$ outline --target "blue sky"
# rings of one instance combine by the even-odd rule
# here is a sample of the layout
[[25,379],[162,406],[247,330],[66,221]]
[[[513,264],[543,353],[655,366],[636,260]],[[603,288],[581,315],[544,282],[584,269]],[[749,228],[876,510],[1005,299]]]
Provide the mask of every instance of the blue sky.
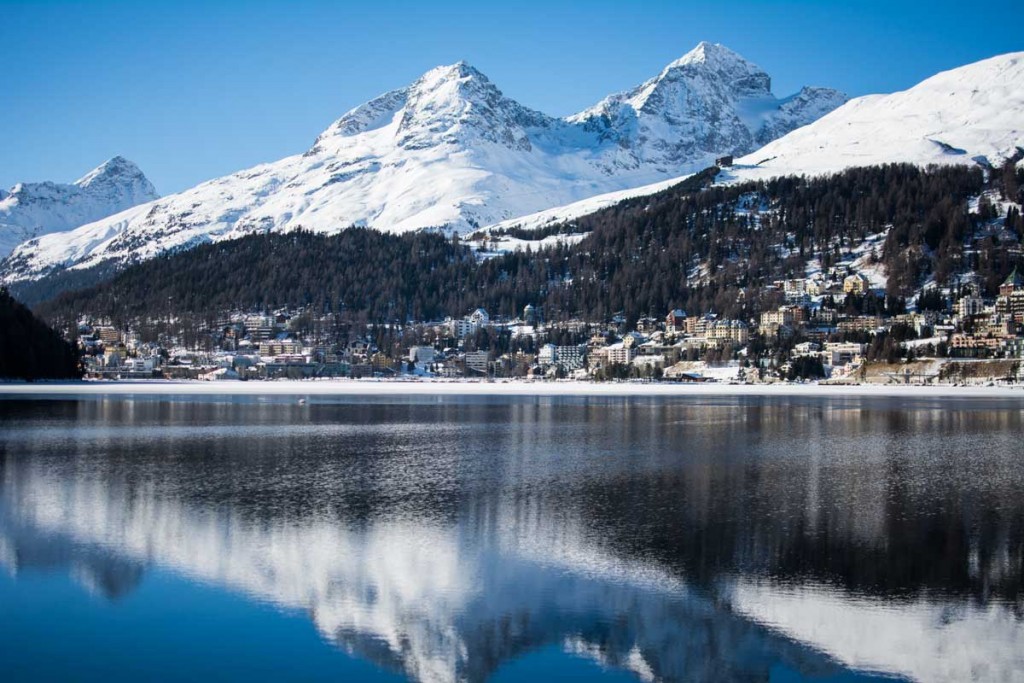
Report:
[[305,150],[320,131],[348,109],[384,91],[407,84],[430,67],[465,59],[485,73],[508,95],[529,106],[557,116],[575,112],[613,92],[638,84],[703,40],[722,42],[771,73],[776,94],[789,94],[805,84],[835,87],[854,95],[903,89],[938,71],[1004,52],[1024,50],[1018,1],[990,0],[986,3],[873,1],[711,2],[578,2],[523,0],[513,3],[364,0],[360,2],[198,2],[0,1],[0,188],[22,180],[71,181],[110,156],[121,154],[137,162],[163,194],[184,189],[200,181]]

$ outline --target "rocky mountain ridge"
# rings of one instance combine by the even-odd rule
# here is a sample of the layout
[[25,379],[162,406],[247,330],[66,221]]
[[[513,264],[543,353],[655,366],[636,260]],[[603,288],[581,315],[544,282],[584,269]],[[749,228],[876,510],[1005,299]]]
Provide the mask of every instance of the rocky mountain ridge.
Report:
[[123,157],[115,156],[94,169],[73,183],[68,184],[52,182],[19,183],[8,191],[0,190],[0,257],[6,256],[21,242],[50,233],[69,230],[119,212],[136,205],[154,200],[159,197],[154,187],[136,165]]
[[638,88],[610,98],[580,114],[559,120],[510,100],[482,73],[464,62],[432,69],[406,88],[390,91],[346,113],[322,133],[305,153],[229,175],[59,235],[49,235],[21,244],[1,270],[5,282],[34,279],[65,269],[138,262],[169,250],[261,232],[303,229],[329,233],[355,225],[396,233],[431,227],[460,232],[609,191],[625,189],[699,170],[719,155],[752,152],[763,138],[787,132],[841,103],[845,96],[827,89],[806,89],[792,98],[778,99],[770,93],[770,77],[762,70],[723,46],[703,43]]

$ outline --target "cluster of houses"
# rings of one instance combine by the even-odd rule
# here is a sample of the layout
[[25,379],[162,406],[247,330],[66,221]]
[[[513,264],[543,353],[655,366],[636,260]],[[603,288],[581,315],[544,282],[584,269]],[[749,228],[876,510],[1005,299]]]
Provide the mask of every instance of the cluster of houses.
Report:
[[129,332],[122,332],[112,326],[82,324],[78,330],[78,345],[82,355],[82,363],[87,376],[99,378],[149,378],[156,375],[164,360],[160,353],[160,347],[156,344],[142,344],[137,335]]
[[871,289],[871,281],[864,273],[851,270],[849,267],[840,266],[832,268],[827,274],[820,274],[805,278],[789,279],[774,283],[774,286],[782,290],[787,301],[791,303],[810,303],[813,297],[819,297],[829,295],[853,294],[862,295],[868,293]]
[[[695,315],[673,308],[662,318],[642,317],[629,328],[621,315],[601,324],[581,320],[545,323],[538,309],[529,304],[515,320],[495,320],[482,308],[461,317],[416,325],[416,336],[392,328],[388,348],[380,348],[372,327],[347,331],[344,339],[338,339],[336,320],[310,319],[308,312],[283,310],[272,313],[234,313],[214,322],[203,351],[176,343],[142,342],[136,332],[84,321],[78,335],[86,373],[94,377],[160,377],[210,380],[339,377],[388,377],[406,375],[442,377],[542,377],[577,378],[646,377],[683,380],[708,379],[693,365],[700,361],[756,368],[756,378],[775,379],[780,349],[785,361],[811,357],[834,375],[846,375],[863,363],[871,340],[901,325],[903,343],[934,355],[967,358],[1024,358],[1024,277],[1015,270],[1004,282],[995,301],[985,301],[970,285],[947,311],[920,310],[893,316],[848,314],[823,304],[826,297],[869,294],[871,281],[860,272],[832,273],[827,277],[780,281],[775,286],[785,293],[784,304],[746,320],[722,318],[710,312]],[[760,349],[778,350],[752,358],[748,348],[755,339]],[[292,324],[303,315],[306,325]],[[772,372],[765,373],[770,355]]]
[[1024,339],[1022,334],[1024,321],[1024,276],[1016,268],[1000,286],[998,295],[994,302],[988,303],[978,295],[976,290],[958,300],[956,307],[957,329],[951,334],[950,345],[953,355],[971,357],[988,357],[999,356],[1013,358],[1024,358]]

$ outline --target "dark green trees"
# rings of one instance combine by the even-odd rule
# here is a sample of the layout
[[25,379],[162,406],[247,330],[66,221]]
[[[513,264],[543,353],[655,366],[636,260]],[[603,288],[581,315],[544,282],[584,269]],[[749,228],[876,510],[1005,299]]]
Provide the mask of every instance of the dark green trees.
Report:
[[35,317],[30,310],[11,297],[6,289],[0,288],[0,378],[32,380],[41,379],[60,379],[77,378],[81,376],[76,349],[56,332]]

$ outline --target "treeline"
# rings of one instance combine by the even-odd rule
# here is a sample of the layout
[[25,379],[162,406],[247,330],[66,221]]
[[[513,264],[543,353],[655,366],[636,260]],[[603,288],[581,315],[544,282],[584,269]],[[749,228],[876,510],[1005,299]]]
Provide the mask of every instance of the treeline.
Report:
[[[378,322],[436,320],[446,315],[459,316],[481,305],[494,315],[516,316],[528,302],[542,307],[548,320],[576,317],[600,321],[620,312],[632,321],[643,315],[661,316],[672,306],[699,312],[713,310],[727,317],[747,317],[779,301],[780,293],[765,287],[776,279],[803,276],[808,259],[817,258],[827,269],[869,236],[889,229],[886,241],[874,256],[889,274],[889,295],[905,298],[929,276],[944,284],[969,268],[982,276],[990,295],[1020,257],[989,234],[972,243],[976,230],[994,220],[985,201],[972,213],[968,203],[985,190],[1011,183],[1005,172],[987,181],[980,169],[956,166],[923,169],[908,164],[854,169],[826,178],[791,177],[708,188],[717,168],[655,195],[635,198],[573,221],[570,231],[589,233],[580,243],[508,254],[481,261],[466,244],[429,232],[393,235],[353,227],[331,237],[303,232],[257,235],[167,255],[130,267],[107,283],[62,295],[39,308],[48,318],[68,323],[83,311],[121,324],[142,318],[209,319],[229,310],[252,310],[302,306]],[[1010,212],[1000,232],[1018,245],[1024,228],[1018,213]]]
[[303,231],[281,234],[260,234],[229,241],[202,245],[184,252],[166,254],[124,270],[107,283],[63,294],[37,308],[47,317],[69,321],[83,310],[119,325],[141,318],[168,319],[186,315],[213,316],[229,310],[266,310],[282,307],[308,307],[317,312],[366,313],[371,320],[426,320],[436,318],[449,308],[477,267],[473,251],[436,233],[422,232],[392,235],[354,226],[330,237]]
[[28,380],[80,378],[81,374],[76,348],[44,323],[36,318],[29,309],[13,298],[6,289],[0,288],[0,378]]

